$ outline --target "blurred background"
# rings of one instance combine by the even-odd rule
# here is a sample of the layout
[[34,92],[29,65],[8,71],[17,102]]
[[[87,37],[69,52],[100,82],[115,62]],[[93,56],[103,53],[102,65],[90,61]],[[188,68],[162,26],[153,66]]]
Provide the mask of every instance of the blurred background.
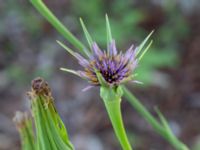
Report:
[[[154,106],[158,106],[168,120],[171,127],[175,134],[193,150],[200,150],[200,67],[200,4],[198,0],[128,0],[89,0],[85,1],[71,0],[45,0],[45,2],[61,21],[82,41],[86,44],[86,40],[83,35],[79,21],[79,17],[82,17],[91,34],[101,47],[105,48],[106,33],[105,30],[105,12],[109,15],[114,38],[116,39],[118,49],[125,51],[132,43],[138,45],[154,28],[155,32],[152,37],[154,41],[153,45],[144,57],[137,70],[138,74],[137,79],[143,82],[143,85],[128,84],[129,88],[156,117]],[[12,121],[12,118],[16,110],[28,110],[30,106],[26,93],[30,88],[30,84],[31,80],[38,76],[44,77],[49,83],[52,89],[56,105],[69,131],[71,138],[77,150],[116,150],[120,149],[114,134],[109,120],[102,102],[98,95],[99,89],[95,88],[86,92],[80,92],[88,83],[77,77],[59,70],[60,67],[66,67],[74,69],[80,69],[78,62],[56,43],[56,40],[60,40],[71,46],[62,37],[33,7],[28,0],[0,0],[0,150],[20,150],[20,144],[19,136]],[[132,108],[128,102],[124,99],[122,103],[122,107],[125,124],[130,139],[136,150],[174,150],[163,138],[156,134],[148,123]]]

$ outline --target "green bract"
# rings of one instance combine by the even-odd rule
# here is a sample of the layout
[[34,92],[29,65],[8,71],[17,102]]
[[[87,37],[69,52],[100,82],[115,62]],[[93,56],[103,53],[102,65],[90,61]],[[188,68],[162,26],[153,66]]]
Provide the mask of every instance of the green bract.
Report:
[[36,79],[32,81],[32,90],[28,93],[30,97],[31,101],[31,106],[34,119],[35,123],[37,140],[37,148],[40,150],[72,150],[74,149],[69,139],[67,131],[59,115],[56,110],[51,93],[50,89],[47,83],[41,78],[36,78]]

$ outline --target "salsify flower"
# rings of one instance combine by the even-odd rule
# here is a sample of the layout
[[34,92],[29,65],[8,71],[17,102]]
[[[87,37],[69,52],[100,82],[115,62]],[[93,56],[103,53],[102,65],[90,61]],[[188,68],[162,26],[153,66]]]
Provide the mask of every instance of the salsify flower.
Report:
[[81,77],[82,78],[86,79],[92,84],[84,89],[84,90],[88,89],[94,86],[98,86],[102,84],[99,80],[98,73],[103,77],[103,79],[108,86],[116,86],[122,83],[124,83],[128,81],[133,80],[134,74],[133,76],[133,72],[136,67],[138,63],[138,59],[136,57],[137,49],[139,48],[134,48],[133,44],[129,49],[128,49],[126,53],[119,52],[118,54],[116,46],[114,39],[108,46],[108,51],[102,51],[95,42],[91,44],[93,45],[91,46],[92,52],[92,54],[90,55],[88,60],[79,54],[75,52],[74,52],[59,42],[61,45],[79,61],[79,64],[85,69],[82,71],[76,71],[64,68],[61,68],[62,70],[70,72],[75,74]]
[[88,58],[87,59],[81,55],[75,52],[65,45],[59,41],[56,41],[65,49],[78,60],[80,65],[83,67],[83,71],[77,71],[65,68],[61,68],[61,70],[69,72],[74,74],[89,81],[90,85],[83,89],[83,91],[90,89],[90,88],[95,86],[99,86],[103,84],[110,87],[114,87],[126,82],[131,81],[137,83],[142,83],[136,80],[135,81],[136,72],[135,74],[135,69],[137,66],[139,61],[143,56],[149,48],[152,43],[152,41],[148,44],[144,50],[143,49],[143,48],[150,37],[152,35],[153,31],[147,36],[140,46],[136,47],[132,46],[124,53],[121,52],[123,51],[118,52],[116,47],[115,40],[114,41],[111,35],[111,31],[109,21],[107,15],[106,16],[107,41],[107,51],[105,50],[101,50],[97,44],[97,43],[93,41],[86,28],[82,20],[80,19],[81,24],[87,40],[90,47],[91,51],[88,51],[86,48],[83,50]]
[[77,71],[65,68],[61,68],[61,70],[69,72],[79,76],[89,81],[90,85],[86,87],[83,91],[87,90],[95,86],[100,86],[100,96],[104,102],[107,111],[113,127],[115,133],[121,145],[124,150],[132,150],[132,147],[127,137],[122,118],[121,109],[121,98],[123,95],[123,90],[121,84],[125,83],[129,81],[139,82],[135,80],[135,69],[137,66],[139,61],[143,56],[146,52],[152,43],[152,40],[143,51],[144,46],[153,32],[150,33],[145,39],[140,46],[136,47],[132,46],[124,53],[121,51],[117,52],[116,44],[111,35],[111,31],[107,14],[106,16],[107,43],[107,50],[101,50],[96,43],[92,39],[87,30],[82,20],[80,20],[87,40],[90,48],[89,52],[85,47],[82,49],[87,58],[86,58],[79,54],[75,52],[60,42],[58,40],[57,42],[72,55],[77,59],[79,63],[84,69]]

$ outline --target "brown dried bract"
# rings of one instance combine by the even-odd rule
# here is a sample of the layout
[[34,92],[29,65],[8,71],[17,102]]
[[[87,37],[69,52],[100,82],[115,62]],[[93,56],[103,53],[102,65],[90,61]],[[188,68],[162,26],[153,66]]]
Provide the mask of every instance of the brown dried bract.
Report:
[[51,92],[47,82],[43,79],[43,78],[39,77],[37,78],[32,81],[32,90],[36,93],[34,94],[49,96],[51,95]]
[[50,99],[51,95],[51,91],[50,88],[48,84],[43,78],[39,77],[35,78],[33,81],[32,79],[31,91],[27,93],[30,98],[32,99],[36,96],[42,96],[49,97]]

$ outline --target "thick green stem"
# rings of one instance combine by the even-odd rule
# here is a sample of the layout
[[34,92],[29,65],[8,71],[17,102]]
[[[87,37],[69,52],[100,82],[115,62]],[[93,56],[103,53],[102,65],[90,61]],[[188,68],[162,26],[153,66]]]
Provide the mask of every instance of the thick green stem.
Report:
[[128,140],[124,126],[122,118],[121,109],[121,95],[117,90],[104,87],[101,87],[101,96],[103,100],[107,111],[112,124],[113,128],[115,132],[116,136],[118,139],[123,149],[124,150],[132,150],[131,146]]
[[84,45],[67,29],[56,17],[48,8],[42,1],[43,0],[30,0],[31,2],[42,15],[52,24],[50,25],[53,25],[61,35],[63,35],[65,39],[69,41],[70,43],[84,54],[85,54],[86,49]]
[[107,111],[113,127],[116,135],[121,145],[124,150],[132,150],[131,145],[130,145],[127,137],[126,134],[122,119],[120,104],[120,99],[116,100],[104,100],[104,105],[105,103],[106,109]]
[[123,89],[125,96],[127,99],[132,105],[141,116],[152,126],[154,130],[166,139],[175,149],[180,150],[189,150],[189,148],[184,144],[176,138],[176,136],[163,125],[157,121],[151,113],[141,104],[137,98],[133,96],[129,90],[127,88],[123,87]]

